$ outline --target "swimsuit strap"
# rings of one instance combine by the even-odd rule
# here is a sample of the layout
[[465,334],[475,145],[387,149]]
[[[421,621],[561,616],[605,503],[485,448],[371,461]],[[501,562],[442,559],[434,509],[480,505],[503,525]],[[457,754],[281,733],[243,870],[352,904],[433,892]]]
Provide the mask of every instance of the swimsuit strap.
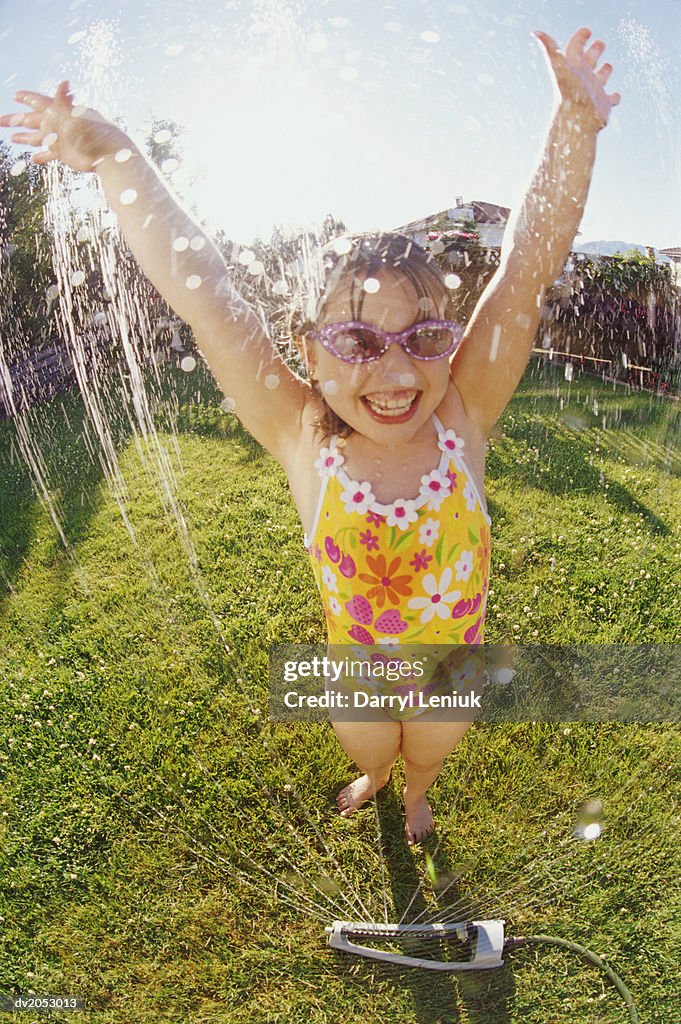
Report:
[[445,427],[435,413],[433,413],[431,419],[435,426],[438,434],[442,434],[446,433]]

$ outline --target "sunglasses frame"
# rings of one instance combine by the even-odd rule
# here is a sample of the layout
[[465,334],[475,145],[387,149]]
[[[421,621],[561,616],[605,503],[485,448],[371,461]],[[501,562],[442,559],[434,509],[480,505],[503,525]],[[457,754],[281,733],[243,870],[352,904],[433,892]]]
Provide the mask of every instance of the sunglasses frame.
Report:
[[[322,346],[334,356],[344,362],[352,364],[361,364],[379,360],[388,350],[390,344],[394,342],[401,346],[411,358],[421,361],[430,361],[441,359],[454,353],[461,343],[463,336],[463,329],[460,324],[447,320],[429,320],[417,322],[401,332],[388,332],[372,324],[355,320],[329,324],[317,330],[307,331],[307,337],[319,341]],[[383,342],[383,348],[378,354],[364,358],[354,358],[342,355],[335,350],[333,342],[336,335],[350,328],[361,328],[372,332]],[[446,328],[452,330],[452,342],[446,351],[433,356],[419,356],[408,349],[408,340],[415,331],[427,327]]]

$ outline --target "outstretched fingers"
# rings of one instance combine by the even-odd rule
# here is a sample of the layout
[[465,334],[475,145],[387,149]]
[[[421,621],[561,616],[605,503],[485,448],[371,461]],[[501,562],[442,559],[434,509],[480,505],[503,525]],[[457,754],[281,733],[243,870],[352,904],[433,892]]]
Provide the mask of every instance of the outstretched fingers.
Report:
[[21,90],[15,93],[15,100],[30,107],[35,111],[42,112],[48,108],[53,101],[53,97],[33,91]]
[[539,30],[534,30],[532,33],[542,44],[549,53],[554,53],[558,51],[558,43],[551,36],[544,32]]
[[581,27],[572,35],[565,48],[565,55],[571,59],[576,60],[583,56],[586,43],[591,36],[591,30],[586,27]]
[[601,40],[595,40],[584,53],[584,56],[587,63],[594,70],[605,49],[605,43]]

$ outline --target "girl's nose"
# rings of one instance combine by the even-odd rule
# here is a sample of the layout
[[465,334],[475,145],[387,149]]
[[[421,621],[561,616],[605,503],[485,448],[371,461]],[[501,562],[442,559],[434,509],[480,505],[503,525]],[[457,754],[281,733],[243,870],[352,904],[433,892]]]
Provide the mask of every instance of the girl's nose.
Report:
[[379,368],[384,372],[389,372],[394,371],[405,372],[413,369],[413,363],[411,358],[403,346],[392,340],[382,356],[371,365],[377,369]]

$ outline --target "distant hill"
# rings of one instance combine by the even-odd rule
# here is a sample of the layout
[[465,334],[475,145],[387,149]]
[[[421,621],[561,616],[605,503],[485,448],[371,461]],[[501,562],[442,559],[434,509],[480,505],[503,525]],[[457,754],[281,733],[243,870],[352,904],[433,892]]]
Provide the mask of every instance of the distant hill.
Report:
[[[614,255],[619,252],[623,254],[630,250],[635,249],[645,255],[648,247],[639,243],[620,241],[601,240],[577,244],[573,247],[575,252],[581,252],[589,254],[596,254],[610,256]],[[658,250],[654,250],[657,263],[667,263],[671,262],[669,258],[661,254]]]

